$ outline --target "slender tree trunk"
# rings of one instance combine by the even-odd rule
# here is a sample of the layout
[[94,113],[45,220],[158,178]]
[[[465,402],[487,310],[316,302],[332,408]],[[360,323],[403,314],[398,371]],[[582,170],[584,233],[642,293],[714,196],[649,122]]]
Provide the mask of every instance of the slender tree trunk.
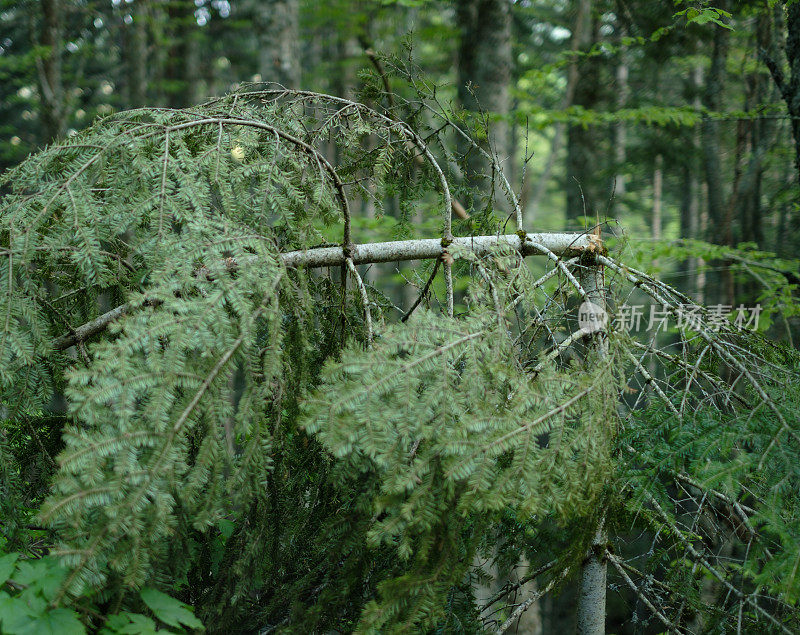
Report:
[[[725,206],[721,159],[720,134],[720,122],[708,117],[702,123],[702,146],[705,177],[708,190],[708,206],[709,218],[714,228],[722,222]],[[721,112],[724,92],[727,59],[729,46],[729,30],[717,26],[714,36],[710,70],[707,78],[704,104],[710,111]]]
[[[590,545],[589,551],[582,567],[579,588],[577,614],[577,634],[582,635],[604,635],[605,629],[607,581],[607,562],[604,556],[607,540],[604,517],[602,516]],[[586,299],[600,307],[605,308],[605,285],[603,268],[598,265],[584,267],[581,271],[580,282],[586,293]],[[600,360],[608,355],[608,343],[604,332],[597,332],[592,337],[591,348],[596,360]]]
[[795,149],[795,163],[797,180],[800,185],[800,3],[784,0],[786,19],[786,55],[789,65],[789,79],[785,78],[779,61],[768,55],[766,59],[767,64],[775,82],[781,93],[786,104],[790,116]]
[[[458,96],[460,104],[467,110],[503,116],[509,113],[509,87],[512,65],[511,36],[511,3],[506,0],[464,0],[457,5],[457,20],[460,31],[460,43],[458,57]],[[501,161],[508,147],[508,125],[502,121],[491,121],[488,149],[498,151]],[[464,147],[467,157],[467,168],[470,173],[491,175],[491,165],[481,154]]]
[[126,27],[124,55],[124,61],[126,72],[127,96],[127,103],[129,108],[139,107],[147,104],[147,69],[148,65],[147,32],[148,0],[136,0],[131,7],[132,23]]
[[[573,55],[568,69],[566,89],[560,105],[560,110],[564,111],[573,104],[576,86],[579,78],[577,53],[590,41],[589,32],[591,25],[591,0],[580,0],[577,5],[570,46],[570,51]],[[535,217],[549,183],[562,146],[566,128],[565,123],[557,122],[554,127],[554,133],[549,153],[542,173],[538,180],[531,200],[529,216],[531,220]]]
[[259,53],[259,73],[264,81],[275,82],[289,88],[299,88],[301,73],[299,54],[299,0],[253,0],[254,18],[253,22]]
[[[601,168],[598,159],[598,148],[600,144],[600,136],[598,126],[590,124],[569,124],[567,131],[566,187],[566,219],[574,224],[576,219],[586,216],[590,218],[601,204],[605,194],[602,187]],[[588,57],[578,62],[574,99],[574,104],[588,110],[597,108],[601,98],[601,69],[599,57]],[[591,0],[578,0],[578,10],[589,22],[589,27],[585,29],[585,35],[579,47],[581,51],[589,50],[599,37],[599,23],[596,15],[592,13]]]
[[[625,121],[620,121],[615,124],[614,134],[616,174],[615,181],[615,196],[621,198],[625,196],[627,187],[626,176],[623,171],[626,158],[627,132],[627,125]],[[629,95],[629,88],[628,83],[629,71],[627,57],[623,50],[621,60],[617,68],[616,75],[617,87],[617,109],[625,108]]]
[[61,0],[41,0],[40,4],[42,21],[38,44],[42,47],[43,52],[41,56],[36,58],[39,92],[41,100],[41,115],[43,131],[43,141],[47,143],[61,136],[65,132],[66,118],[65,99],[62,74],[63,30],[63,6]]
[[607,561],[597,551],[605,549],[606,535],[603,529],[599,528],[592,544],[589,555],[582,567],[578,600],[577,625],[577,635],[604,635],[605,631],[607,580]]
[[[696,125],[691,134],[691,147],[692,151],[688,161],[684,163],[684,187],[681,214],[681,238],[696,239],[700,237],[700,214],[701,206],[700,201],[701,193],[700,189],[698,156],[701,140],[701,129]],[[701,109],[700,92],[703,82],[703,66],[697,65],[693,71],[691,80],[690,89],[695,95],[693,102],[695,110],[699,113]],[[697,275],[700,264],[700,258],[690,257],[688,261],[688,283],[694,286],[690,289],[696,294],[700,293],[699,283]]]
[[195,4],[186,0],[168,3],[166,11],[163,34],[166,40],[166,59],[161,55],[163,63],[163,80],[161,90],[163,102],[170,107],[180,108],[196,103],[202,95],[202,87],[200,83],[200,75],[201,33],[194,14]]
[[187,105],[193,105],[202,101],[206,96],[205,82],[203,81],[202,64],[203,34],[195,20],[191,19],[186,26],[184,48],[184,74],[185,78],[184,101]]
[[662,208],[663,186],[663,156],[659,153],[655,159],[653,177],[653,203],[652,226],[652,237],[654,241],[659,241],[662,236]]

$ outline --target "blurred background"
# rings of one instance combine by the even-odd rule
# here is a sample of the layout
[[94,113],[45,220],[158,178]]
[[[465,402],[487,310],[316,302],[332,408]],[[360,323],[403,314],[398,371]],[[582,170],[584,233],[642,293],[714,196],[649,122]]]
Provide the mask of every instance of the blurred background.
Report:
[[[574,229],[608,221],[609,232],[625,236],[630,255],[707,304],[769,303],[781,313],[775,336],[793,339],[797,318],[792,295],[798,281],[793,257],[799,246],[796,147],[783,95],[768,68],[770,64],[790,82],[793,46],[786,52],[787,10],[782,3],[762,1],[540,0],[202,0],[4,1],[0,13],[0,170],[16,164],[37,148],[70,134],[115,111],[143,106],[185,107],[237,88],[243,82],[278,82],[286,86],[357,98],[368,81],[385,80],[393,92],[414,96],[407,77],[397,77],[393,69],[410,67],[447,108],[477,111],[491,126],[491,144],[523,204],[527,231]],[[473,218],[491,207],[488,197],[463,200]],[[360,218],[361,226],[393,220],[369,218],[369,212]]]

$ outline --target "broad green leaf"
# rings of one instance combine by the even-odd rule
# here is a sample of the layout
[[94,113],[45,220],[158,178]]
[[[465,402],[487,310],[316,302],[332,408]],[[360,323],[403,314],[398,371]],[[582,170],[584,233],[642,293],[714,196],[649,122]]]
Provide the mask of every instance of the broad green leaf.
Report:
[[12,573],[19,555],[18,553],[12,553],[0,557],[0,584],[1,584],[8,580]]
[[196,617],[189,606],[170,596],[152,588],[146,587],[140,593],[141,598],[145,603],[153,612],[158,619],[167,624],[174,627],[185,626],[199,629],[203,628],[202,622]]

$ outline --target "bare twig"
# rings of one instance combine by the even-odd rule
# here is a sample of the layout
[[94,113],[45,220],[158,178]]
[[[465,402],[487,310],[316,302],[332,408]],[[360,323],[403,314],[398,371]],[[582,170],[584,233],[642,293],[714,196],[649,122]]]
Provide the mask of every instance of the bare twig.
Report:
[[566,568],[560,574],[556,576],[544,587],[540,590],[534,593],[527,599],[515,608],[507,620],[500,626],[496,632],[499,635],[501,635],[507,631],[532,604],[555,588],[570,572],[570,568]]
[[664,625],[668,628],[670,632],[679,634],[683,632],[662,613],[636,585],[621,565],[618,558],[610,551],[606,550],[606,556],[608,560],[636,595]]
[[364,309],[365,323],[367,332],[366,336],[368,345],[371,346],[373,341],[373,329],[369,299],[366,288],[360,275],[351,258],[347,258],[346,263],[347,267],[354,278],[359,289]]
[[401,322],[406,322],[426,296],[431,285],[438,271],[441,261],[441,257],[435,261],[434,267],[428,279],[423,287],[414,303],[400,319]]

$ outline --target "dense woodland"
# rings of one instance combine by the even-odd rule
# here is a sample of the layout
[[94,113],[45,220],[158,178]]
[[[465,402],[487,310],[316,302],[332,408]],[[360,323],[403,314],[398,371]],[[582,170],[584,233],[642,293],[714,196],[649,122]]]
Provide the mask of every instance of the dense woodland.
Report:
[[[800,258],[800,1],[454,0],[2,0],[0,11],[0,463],[0,633],[310,632],[727,633],[800,632]],[[574,326],[583,301],[602,306],[611,318],[598,329]],[[385,258],[363,246],[415,240]],[[424,255],[420,239],[436,239],[435,255]]]

